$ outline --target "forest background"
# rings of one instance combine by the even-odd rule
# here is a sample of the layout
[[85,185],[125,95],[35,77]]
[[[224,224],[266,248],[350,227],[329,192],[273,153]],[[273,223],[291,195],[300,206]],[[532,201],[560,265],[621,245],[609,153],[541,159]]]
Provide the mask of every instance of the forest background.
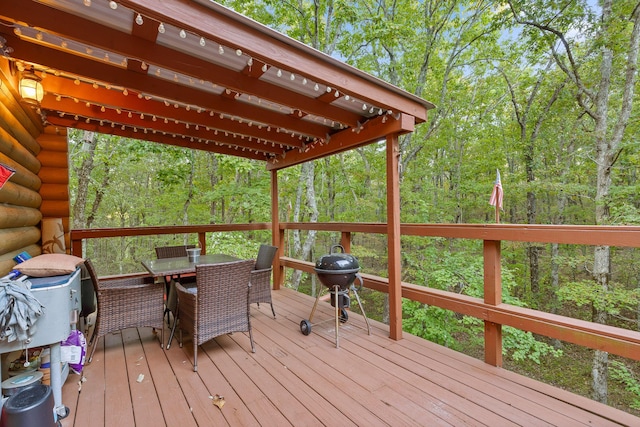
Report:
[[[427,122],[401,140],[401,222],[414,223],[494,223],[494,210],[488,203],[498,168],[501,173],[504,198],[501,222],[556,224],[640,224],[640,153],[638,109],[635,100],[640,22],[640,2],[628,0],[421,0],[267,0],[220,2],[236,11],[436,104]],[[88,132],[70,131],[72,228],[126,227],[270,221],[269,176],[263,163]],[[510,244],[503,246],[503,290],[505,302],[635,330],[640,328],[640,257],[637,249]],[[384,142],[284,170],[279,173],[281,221],[386,222],[386,206]],[[507,328],[504,332],[505,367],[640,415],[640,364]],[[402,238],[403,281],[478,296],[482,296],[481,242],[433,240],[426,242]],[[482,323],[451,312],[407,301],[403,302],[404,330],[477,357],[482,357]],[[367,272],[385,276],[385,242],[369,238],[354,241],[352,249]],[[293,233],[286,251],[292,257],[311,260],[328,250],[332,236]],[[269,241],[269,235],[255,236],[249,245],[245,235],[230,233],[211,237],[218,249],[247,257],[253,256],[258,245]],[[102,274],[124,273],[139,267],[139,255],[126,245],[109,252],[114,259]],[[385,295],[366,293],[368,314],[385,322],[387,312]],[[317,289],[309,276],[288,272],[287,285],[312,294]]]

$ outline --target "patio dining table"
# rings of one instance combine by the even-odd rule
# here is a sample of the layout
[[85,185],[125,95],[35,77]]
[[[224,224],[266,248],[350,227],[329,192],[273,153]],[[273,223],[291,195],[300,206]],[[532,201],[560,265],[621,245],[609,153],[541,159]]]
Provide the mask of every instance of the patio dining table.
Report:
[[196,265],[201,264],[211,264],[238,261],[240,258],[225,254],[209,254],[207,255],[200,255],[197,262],[190,262],[187,256],[181,257],[157,259],[142,261],[144,267],[153,277],[179,276],[191,274],[195,274]]
[[[180,257],[155,259],[142,261],[142,265],[152,276],[157,278],[162,277],[177,277],[179,281],[181,276],[191,276],[195,275],[196,269],[196,265],[205,264],[212,264],[239,261],[240,258],[225,254],[206,254],[200,256],[196,262],[190,262],[187,256]],[[177,318],[174,319],[166,349],[169,349],[174,336],[177,322]]]

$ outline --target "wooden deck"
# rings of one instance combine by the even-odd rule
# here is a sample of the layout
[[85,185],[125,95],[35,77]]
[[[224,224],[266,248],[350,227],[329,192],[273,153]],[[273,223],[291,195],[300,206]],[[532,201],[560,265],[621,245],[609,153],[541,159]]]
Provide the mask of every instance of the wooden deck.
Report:
[[[180,426],[370,426],[597,426],[640,425],[640,418],[499,368],[410,335],[399,341],[389,340],[386,326],[372,321],[372,335],[368,337],[362,317],[352,314],[340,330],[340,349],[335,349],[333,321],[315,325],[310,336],[303,336],[298,328],[300,320],[309,316],[314,299],[287,289],[274,292],[277,320],[271,318],[269,306],[251,307],[256,353],[252,355],[247,333],[224,336],[203,345],[199,352],[199,373],[192,372],[190,340],[181,349],[175,340],[170,350],[162,350],[150,329],[129,329],[100,340],[92,363],[84,368],[85,380],[79,393],[79,376],[71,374],[63,389],[63,403],[70,408],[70,415],[62,421],[62,426]],[[314,321],[333,319],[330,304],[323,304]],[[226,403],[222,409],[214,405],[210,397],[216,394],[223,395]]]

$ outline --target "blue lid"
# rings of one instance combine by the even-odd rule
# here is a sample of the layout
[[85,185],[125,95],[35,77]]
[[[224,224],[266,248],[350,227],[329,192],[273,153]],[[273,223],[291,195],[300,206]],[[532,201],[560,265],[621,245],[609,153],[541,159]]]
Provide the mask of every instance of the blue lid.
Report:
[[73,273],[69,274],[55,276],[43,277],[29,277],[28,280],[32,283],[31,289],[34,289],[59,285],[67,283]]

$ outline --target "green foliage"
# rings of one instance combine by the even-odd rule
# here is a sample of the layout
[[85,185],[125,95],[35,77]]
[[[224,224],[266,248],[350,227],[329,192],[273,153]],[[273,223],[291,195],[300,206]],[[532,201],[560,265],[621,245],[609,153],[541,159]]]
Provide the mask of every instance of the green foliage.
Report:
[[640,410],[640,382],[635,374],[622,362],[614,360],[609,362],[609,373],[612,379],[618,382],[630,393],[634,396],[634,400],[630,403],[630,407],[637,410]]
[[455,337],[455,333],[462,329],[453,312],[436,307],[424,305],[418,302],[404,299],[402,306],[404,319],[403,320],[403,330],[412,334],[453,349],[461,350]]
[[[438,243],[430,248],[425,248],[421,255],[434,258],[430,261],[420,263],[423,269],[417,277],[408,279],[411,283],[423,283],[433,288],[455,292],[477,298],[483,298],[483,266],[482,257],[478,256],[470,258],[467,252],[451,252],[436,248],[437,244],[442,244],[445,239],[435,239]],[[469,342],[481,345],[483,334],[483,323],[480,319],[458,315],[450,311],[428,306],[413,301],[403,300],[403,312],[406,317],[403,321],[403,326],[406,331],[454,349],[459,349],[458,337],[464,336]],[[533,334],[510,327],[503,327],[503,353],[510,356],[516,362],[534,362],[539,364],[541,357],[560,357],[563,353],[546,343],[536,339]],[[503,302],[524,307],[526,304],[513,295],[513,290],[517,285],[509,269],[502,266]]]
[[562,302],[571,302],[580,307],[585,305],[615,315],[619,314],[624,310],[634,310],[640,302],[640,290],[636,288],[631,290],[625,289],[619,286],[611,286],[606,290],[592,280],[581,280],[581,281],[565,283],[557,292],[558,299]]

